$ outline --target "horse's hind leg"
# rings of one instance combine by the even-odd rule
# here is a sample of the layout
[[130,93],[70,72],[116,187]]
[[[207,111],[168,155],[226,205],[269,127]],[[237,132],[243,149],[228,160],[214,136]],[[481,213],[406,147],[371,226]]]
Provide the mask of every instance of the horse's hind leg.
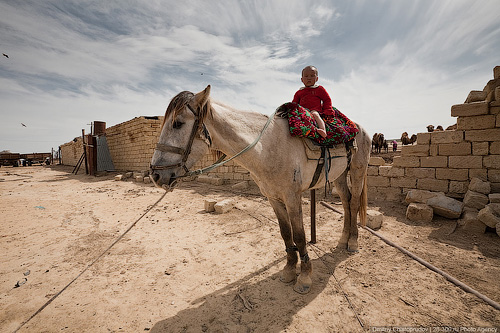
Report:
[[281,272],[280,281],[287,283],[293,282],[296,278],[296,265],[298,261],[298,258],[294,241],[293,240],[293,234],[287,211],[285,205],[281,202],[277,200],[269,198],[269,201],[278,219],[280,230],[281,235],[284,241],[287,254],[287,261],[286,265]]
[[343,248],[348,248],[348,243],[350,239],[351,223],[351,209],[350,211],[351,194],[347,182],[347,175],[348,171],[346,169],[334,182],[337,192],[340,197],[343,206],[344,214],[344,224],[341,237],[338,243],[338,247]]

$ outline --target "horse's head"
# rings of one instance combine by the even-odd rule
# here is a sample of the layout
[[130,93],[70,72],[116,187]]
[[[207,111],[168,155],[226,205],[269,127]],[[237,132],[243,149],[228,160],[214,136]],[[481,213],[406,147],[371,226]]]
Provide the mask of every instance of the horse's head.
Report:
[[165,188],[165,189],[173,187],[176,180],[180,177],[189,175],[189,169],[200,159],[207,153],[211,140],[203,122],[210,116],[212,111],[209,97],[210,91],[210,84],[206,89],[196,94],[186,91],[180,93],[172,99],[166,111],[159,140],[154,152],[151,163],[150,172],[150,177],[156,186]]

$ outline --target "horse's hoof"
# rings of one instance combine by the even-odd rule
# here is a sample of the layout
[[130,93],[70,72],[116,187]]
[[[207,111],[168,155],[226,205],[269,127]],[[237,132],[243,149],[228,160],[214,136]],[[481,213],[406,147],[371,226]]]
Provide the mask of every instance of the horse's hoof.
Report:
[[342,249],[344,250],[348,248],[347,242],[343,243],[345,242],[339,242],[337,245],[337,249]]
[[294,281],[295,281],[297,275],[296,274],[295,269],[288,269],[285,267],[282,271],[280,277],[280,281],[284,283],[290,283]]
[[292,289],[296,292],[300,294],[306,294],[310,292],[310,286],[300,285],[299,284],[295,284],[294,288]]
[[352,254],[357,253],[359,252],[357,244],[355,245],[348,245],[347,247],[347,251]]
[[357,241],[352,241],[354,242],[349,242],[347,246],[347,251],[351,253],[355,253],[359,252],[358,249],[358,245]]
[[312,284],[312,280],[308,277],[305,278],[301,276],[298,277],[297,282],[294,286],[293,290],[298,293],[301,294],[306,294],[310,292]]
[[338,248],[341,248],[346,249],[348,244],[349,236],[348,234],[346,235],[343,234],[339,240],[338,243]]

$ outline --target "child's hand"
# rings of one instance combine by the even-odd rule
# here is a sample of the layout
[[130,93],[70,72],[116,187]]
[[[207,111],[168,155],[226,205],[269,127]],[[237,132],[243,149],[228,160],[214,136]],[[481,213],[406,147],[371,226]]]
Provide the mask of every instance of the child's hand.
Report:
[[321,136],[324,138],[328,137],[327,136],[327,134],[325,130],[318,128],[317,131],[320,135]]

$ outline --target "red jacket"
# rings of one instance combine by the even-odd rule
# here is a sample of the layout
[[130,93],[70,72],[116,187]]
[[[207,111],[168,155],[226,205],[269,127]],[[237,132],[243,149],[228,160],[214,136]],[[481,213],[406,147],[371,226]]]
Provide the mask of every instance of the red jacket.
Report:
[[332,105],[331,99],[329,95],[325,89],[321,86],[315,86],[313,87],[304,87],[297,91],[294,95],[293,102],[298,104],[310,110],[318,111],[320,115],[335,115]]

